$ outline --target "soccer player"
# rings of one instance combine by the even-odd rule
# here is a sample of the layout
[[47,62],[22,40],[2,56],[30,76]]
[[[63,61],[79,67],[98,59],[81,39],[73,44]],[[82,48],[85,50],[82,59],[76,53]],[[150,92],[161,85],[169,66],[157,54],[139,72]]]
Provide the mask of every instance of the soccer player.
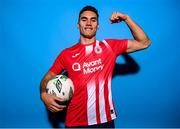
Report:
[[110,18],[110,21],[112,24],[121,22],[125,22],[129,28],[134,38],[133,40],[127,39],[106,39],[102,41],[96,40],[96,32],[99,27],[98,17],[99,17],[97,9],[91,6],[86,6],[79,12],[78,26],[80,33],[80,42],[69,48],[64,49],[58,56],[49,70],[44,77],[41,82],[41,98],[44,103],[49,110],[53,112],[57,112],[61,111],[67,107],[64,105],[59,105],[56,101],[62,101],[61,99],[55,96],[49,95],[46,92],[46,88],[47,82],[51,79],[56,75],[61,73],[64,69],[67,71],[69,78],[71,78],[74,84],[75,91],[73,96],[67,108],[67,112],[66,116],[65,125],[67,127],[109,127],[114,128],[114,119],[116,118],[116,114],[112,100],[111,83],[112,76],[117,56],[123,53],[127,53],[136,51],[141,50],[146,48],[150,45],[150,41],[148,37],[145,33],[127,14],[123,14],[119,12],[113,12]]

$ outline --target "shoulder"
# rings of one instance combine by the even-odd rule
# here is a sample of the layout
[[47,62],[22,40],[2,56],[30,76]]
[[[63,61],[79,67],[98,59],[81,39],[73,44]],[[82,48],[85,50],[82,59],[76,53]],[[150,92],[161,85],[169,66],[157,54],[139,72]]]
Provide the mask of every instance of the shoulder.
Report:
[[108,43],[120,43],[127,42],[129,40],[127,39],[104,39],[104,41],[106,41]]
[[77,42],[76,44],[69,47],[63,49],[59,55],[64,55],[68,54],[68,53],[73,51],[78,48],[79,44]]
[[128,43],[128,39],[105,39],[101,41],[104,43],[107,47],[107,45],[112,47],[116,47],[118,44],[118,46],[121,45],[119,46],[123,45],[127,45]]
[[72,51],[78,48],[79,47],[79,43],[77,43],[65,49],[65,51]]

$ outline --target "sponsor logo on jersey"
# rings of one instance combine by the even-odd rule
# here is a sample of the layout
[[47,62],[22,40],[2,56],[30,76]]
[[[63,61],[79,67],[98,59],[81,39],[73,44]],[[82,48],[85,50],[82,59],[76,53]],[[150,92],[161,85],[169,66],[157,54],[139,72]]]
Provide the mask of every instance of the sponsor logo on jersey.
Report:
[[75,63],[72,65],[72,69],[75,71],[80,71],[81,69],[82,68],[84,74],[88,74],[93,73],[97,71],[101,71],[104,67],[104,63],[103,65],[102,60],[100,57],[99,59],[88,62],[84,62],[82,65],[82,67],[81,67],[79,63]]
[[102,62],[101,58],[98,59],[93,61],[88,62],[84,62],[83,65],[83,73],[86,74],[93,73],[97,71],[99,71],[103,69],[104,65]]
[[72,65],[72,69],[75,71],[80,71],[81,69],[81,67],[79,63],[75,63]]

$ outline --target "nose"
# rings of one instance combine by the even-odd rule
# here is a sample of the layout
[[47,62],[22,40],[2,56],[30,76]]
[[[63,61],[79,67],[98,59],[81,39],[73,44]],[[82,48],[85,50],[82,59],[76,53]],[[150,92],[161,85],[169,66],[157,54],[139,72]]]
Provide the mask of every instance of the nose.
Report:
[[86,26],[87,25],[91,25],[91,20],[87,20]]

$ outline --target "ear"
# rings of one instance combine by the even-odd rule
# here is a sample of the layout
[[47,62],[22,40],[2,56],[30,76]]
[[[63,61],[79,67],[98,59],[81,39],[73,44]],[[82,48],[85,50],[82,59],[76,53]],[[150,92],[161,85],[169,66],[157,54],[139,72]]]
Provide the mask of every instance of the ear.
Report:
[[98,23],[97,29],[101,28],[100,27]]
[[77,27],[79,30],[80,26],[79,28],[79,23],[77,23]]

